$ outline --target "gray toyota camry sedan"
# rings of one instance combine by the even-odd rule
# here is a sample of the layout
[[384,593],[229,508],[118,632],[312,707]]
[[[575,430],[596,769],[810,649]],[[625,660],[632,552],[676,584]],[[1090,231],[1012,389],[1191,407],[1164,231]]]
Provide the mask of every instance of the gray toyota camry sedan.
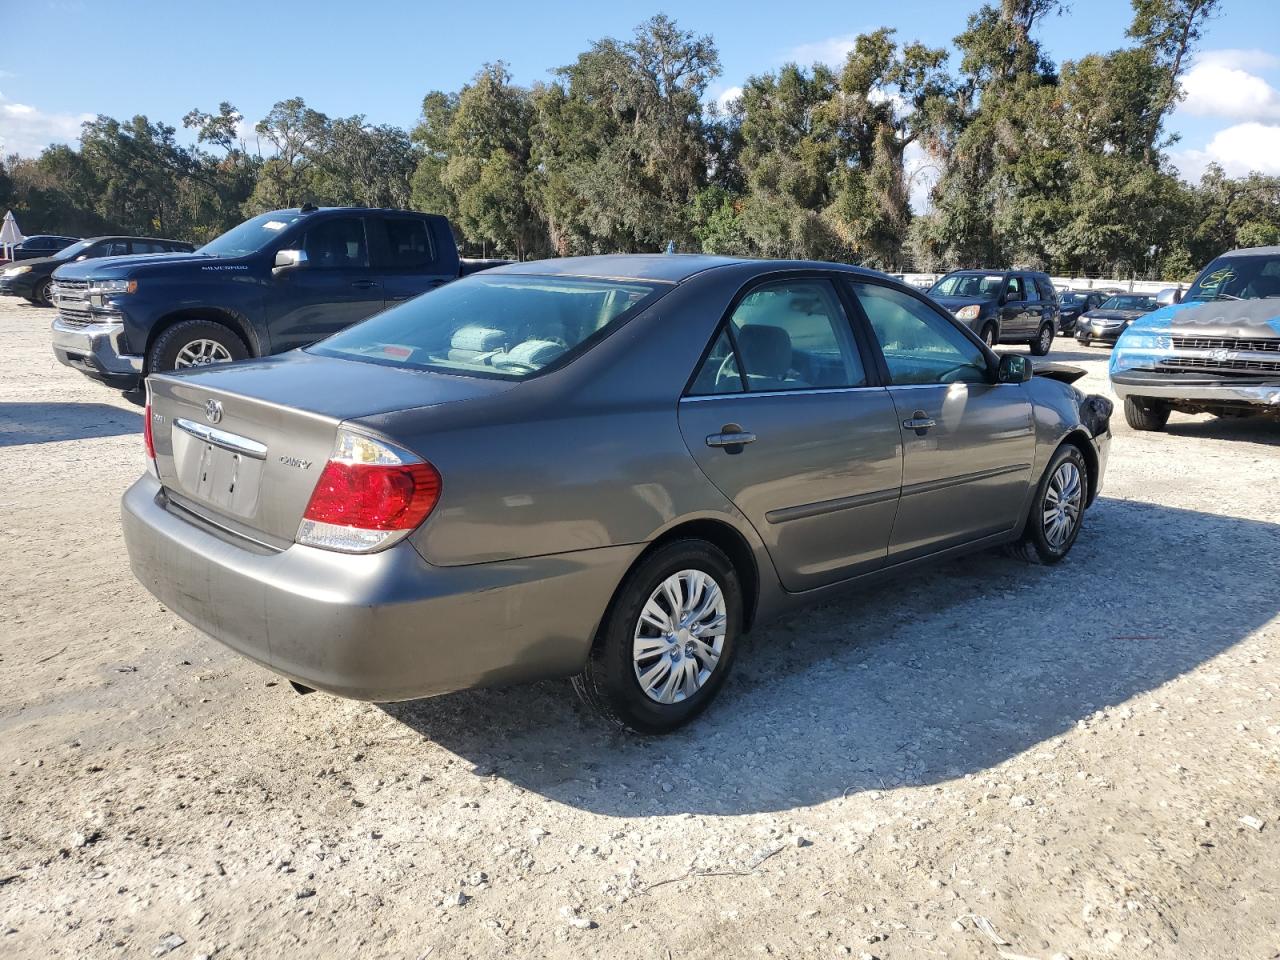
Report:
[[851,584],[903,577],[915,564],[999,544],[1047,564],[1067,555],[1101,483],[1110,440],[1110,403],[1069,386],[1080,371],[995,354],[923,295],[878,273],[834,264],[637,255],[528,262],[484,272],[401,304],[308,348],[277,356],[150,377],[145,429],[149,468],[122,500],[124,529],[134,573],[169,608],[214,638],[305,687],[376,701],[408,699],[485,685],[565,676],[605,716],[641,732],[669,731],[703,711],[726,680],[744,632],[796,604],[822,599]]

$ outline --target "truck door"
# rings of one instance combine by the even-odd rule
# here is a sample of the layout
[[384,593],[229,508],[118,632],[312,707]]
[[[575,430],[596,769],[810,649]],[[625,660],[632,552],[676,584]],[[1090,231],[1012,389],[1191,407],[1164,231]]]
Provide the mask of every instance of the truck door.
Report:
[[358,215],[328,217],[309,227],[303,235],[299,247],[306,255],[305,265],[273,276],[266,300],[272,352],[279,352],[304,346],[324,338],[381,310],[383,305],[383,289],[379,278],[370,263],[365,217]]
[[375,266],[382,284],[384,304],[390,306],[419,295],[457,278],[456,261],[437,249],[438,243],[424,218],[389,214],[369,218]]

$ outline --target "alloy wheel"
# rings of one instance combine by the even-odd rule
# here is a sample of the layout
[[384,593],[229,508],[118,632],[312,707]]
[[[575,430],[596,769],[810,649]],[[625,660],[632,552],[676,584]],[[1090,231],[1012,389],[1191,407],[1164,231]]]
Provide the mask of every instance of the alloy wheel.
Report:
[[1042,521],[1045,538],[1054,550],[1060,550],[1068,543],[1081,518],[1083,501],[1083,486],[1081,474],[1076,464],[1068,460],[1062,463],[1054,473],[1047,487],[1042,508]]
[[666,577],[653,591],[641,610],[633,637],[633,664],[636,678],[647,697],[659,703],[670,704],[687,700],[705,685],[716,668],[724,650],[726,631],[726,605],[722,589],[713,577],[700,570],[686,569]]
[[1040,343],[1041,349],[1044,353],[1048,353],[1052,345],[1053,337],[1053,332],[1050,327],[1046,326],[1042,328],[1040,336]]
[[189,342],[178,351],[174,365],[175,369],[232,361],[232,356],[228,349],[222,344],[214,340],[202,338]]

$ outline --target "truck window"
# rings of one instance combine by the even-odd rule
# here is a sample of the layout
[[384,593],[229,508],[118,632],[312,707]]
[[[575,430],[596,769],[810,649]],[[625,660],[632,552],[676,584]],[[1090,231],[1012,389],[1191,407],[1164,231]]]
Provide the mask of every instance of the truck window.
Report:
[[435,256],[426,222],[417,218],[397,217],[385,217],[381,221],[386,241],[386,266],[392,268],[415,268],[427,266],[435,260]]
[[322,222],[307,230],[303,242],[303,248],[307,255],[309,268],[332,269],[368,267],[368,257],[363,217],[337,217]]

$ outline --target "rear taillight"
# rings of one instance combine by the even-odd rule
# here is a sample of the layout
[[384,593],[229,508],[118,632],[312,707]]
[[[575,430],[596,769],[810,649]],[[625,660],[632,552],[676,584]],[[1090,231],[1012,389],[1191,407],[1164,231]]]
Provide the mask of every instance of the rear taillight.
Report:
[[388,443],[340,430],[334,454],[324,467],[297,531],[297,543],[343,552],[364,553],[387,547],[404,537],[423,522],[439,500],[442,480],[433,466],[412,453]]
[[147,471],[158,478],[158,467],[156,461],[156,455],[154,443],[152,424],[152,408],[150,398],[150,390],[148,386],[147,391],[147,398],[144,410],[144,441],[147,458]]

